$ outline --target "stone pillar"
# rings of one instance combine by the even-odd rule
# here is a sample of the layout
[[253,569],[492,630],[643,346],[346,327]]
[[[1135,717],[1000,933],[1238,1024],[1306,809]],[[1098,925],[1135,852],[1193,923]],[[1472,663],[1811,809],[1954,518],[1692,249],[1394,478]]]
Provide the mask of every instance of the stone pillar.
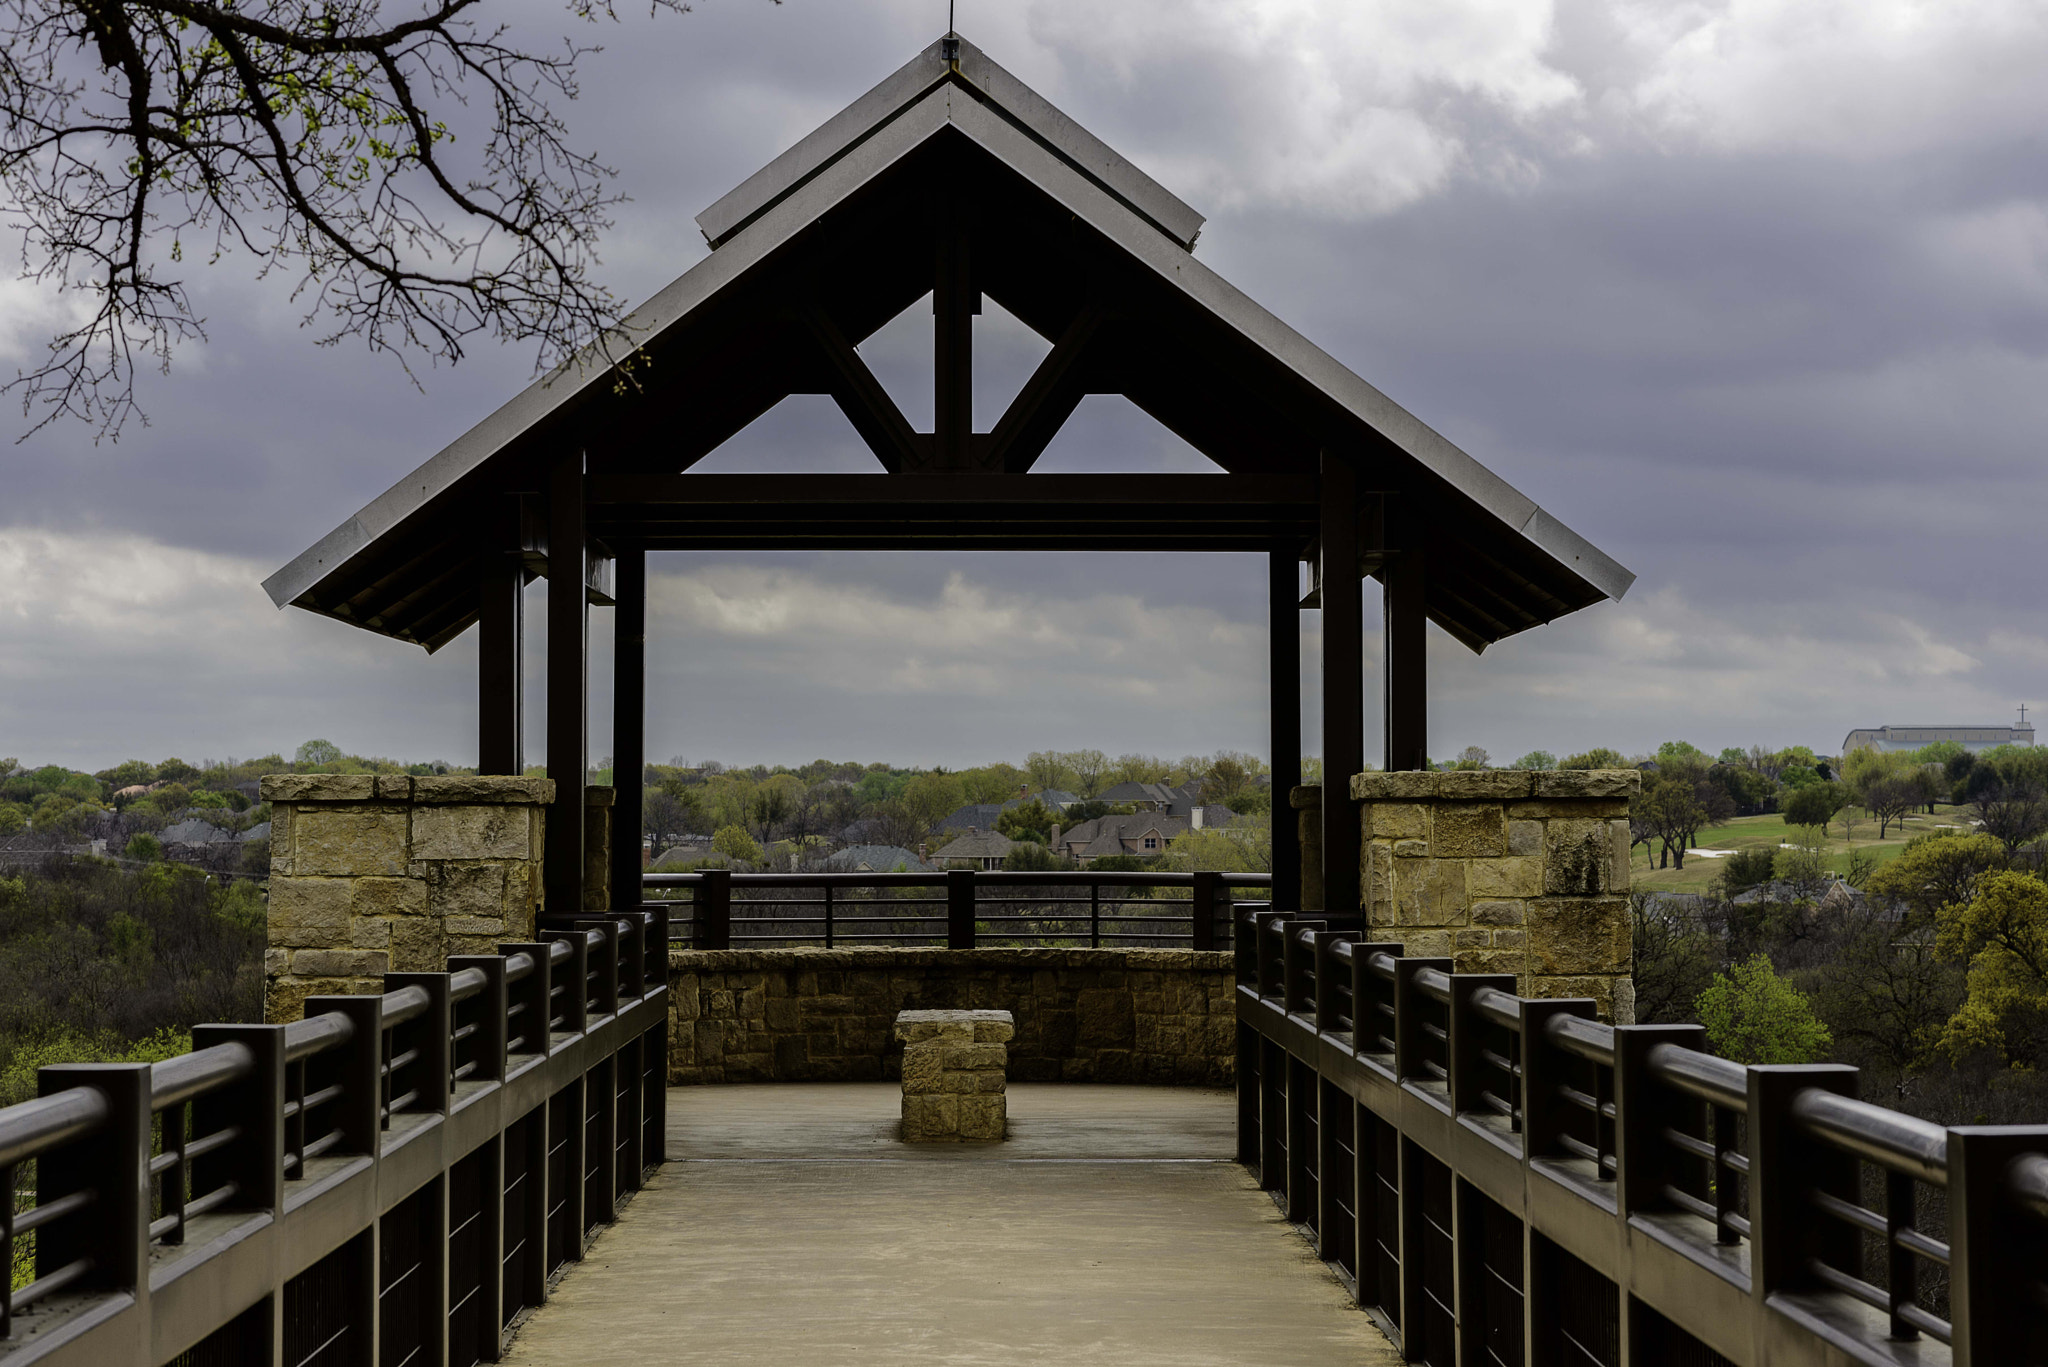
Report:
[[550,780],[515,777],[422,777],[351,775],[290,775],[263,778],[260,796],[271,805],[272,827],[266,971],[266,1020],[277,1022],[297,1019],[306,996],[381,992],[384,972],[442,971],[449,955],[492,952],[500,942],[532,940],[541,894],[544,808],[554,795]]
[[582,910],[600,912],[611,910],[613,811],[616,800],[616,790],[609,786],[594,785],[586,788],[584,843],[583,901]]
[[1300,904],[1297,909],[1275,906],[1274,910],[1324,910],[1325,894],[1323,874],[1322,813],[1323,788],[1316,785],[1294,787],[1289,794],[1290,805],[1297,812],[1300,867]]
[[1350,794],[1361,803],[1363,908],[1373,937],[1400,942],[1410,956],[1451,957],[1460,972],[1514,973],[1524,997],[1593,997],[1604,1019],[1633,1022],[1628,804],[1641,782],[1635,770],[1371,772],[1353,777]]
[[909,1143],[1001,1140],[1005,1137],[1007,1045],[1015,1030],[1012,1012],[1001,1010],[914,1010],[901,1012],[895,1020],[895,1033],[905,1044],[902,1065],[902,1139]]

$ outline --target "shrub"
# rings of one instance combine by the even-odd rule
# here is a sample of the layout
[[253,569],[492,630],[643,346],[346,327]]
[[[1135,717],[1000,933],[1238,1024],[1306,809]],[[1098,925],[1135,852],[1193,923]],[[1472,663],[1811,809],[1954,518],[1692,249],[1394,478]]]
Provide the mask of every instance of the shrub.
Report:
[[1768,955],[1758,954],[1716,975],[1694,1004],[1701,1023],[1705,1026],[1710,1047],[1716,1052],[1744,1064],[1810,1063],[1822,1059],[1833,1046],[1832,1034],[1816,1014],[1808,997],[1776,973]]

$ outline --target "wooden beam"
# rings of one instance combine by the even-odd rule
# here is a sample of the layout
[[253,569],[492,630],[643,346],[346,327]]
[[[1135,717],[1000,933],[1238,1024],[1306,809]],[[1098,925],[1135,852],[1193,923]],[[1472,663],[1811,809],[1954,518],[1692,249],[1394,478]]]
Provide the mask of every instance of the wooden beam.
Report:
[[635,912],[643,901],[641,847],[645,742],[646,651],[645,632],[647,568],[644,547],[621,547],[616,556],[616,601],[614,621],[613,780],[615,797],[611,849],[611,909],[616,912]]
[[526,571],[515,552],[485,555],[479,573],[479,774],[516,776],[523,772],[523,599]]
[[916,470],[930,465],[932,439],[914,431],[891,396],[828,315],[818,308],[802,311],[802,319],[828,365],[829,394],[890,474]]
[[957,187],[943,187],[937,208],[939,220],[933,294],[934,336],[934,411],[933,464],[937,469],[962,471],[974,468],[972,401],[972,319],[981,309],[973,281],[969,216],[972,209],[958,198]]
[[1070,417],[1087,391],[1084,357],[1102,327],[1105,315],[1100,308],[1090,304],[1077,314],[1001,417],[991,435],[985,463],[991,468],[1019,475],[1028,471]]
[[1300,783],[1301,733],[1299,551],[1293,542],[1284,542],[1269,552],[1269,629],[1270,755],[1272,778],[1272,905],[1275,910],[1300,910],[1301,874],[1297,817],[1289,805],[1292,789]]
[[1383,588],[1385,648],[1385,768],[1390,771],[1427,769],[1427,563],[1418,528],[1404,522],[1402,505],[1388,498],[1388,540],[1394,551],[1379,571]]
[[588,765],[588,650],[587,539],[584,453],[579,450],[559,462],[549,476],[549,574],[546,691],[546,765],[555,786],[555,799],[548,812],[544,850],[544,911],[552,916],[569,915],[582,911],[585,793]]
[[1331,915],[1358,915],[1360,910],[1360,832],[1357,810],[1349,798],[1349,779],[1364,768],[1362,722],[1363,695],[1362,588],[1358,570],[1358,497],[1353,469],[1342,456],[1327,451],[1322,458],[1322,680],[1324,789],[1322,806],[1325,909]]
[[844,515],[871,521],[876,506],[988,505],[992,517],[1035,505],[1061,505],[1078,517],[1104,506],[1246,509],[1286,509],[1314,518],[1318,504],[1318,482],[1314,476],[1220,475],[1216,474],[1086,475],[913,474],[897,475],[679,475],[592,475],[587,484],[594,515],[615,523],[621,521],[620,509],[707,508],[728,505],[754,505],[763,514],[780,516],[792,508],[860,507]]

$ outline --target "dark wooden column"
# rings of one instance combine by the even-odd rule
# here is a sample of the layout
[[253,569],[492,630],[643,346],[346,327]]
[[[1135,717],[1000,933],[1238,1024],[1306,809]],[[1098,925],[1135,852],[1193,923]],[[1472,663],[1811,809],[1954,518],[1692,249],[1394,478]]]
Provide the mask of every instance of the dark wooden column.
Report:
[[616,801],[613,809],[611,903],[614,911],[632,911],[642,903],[641,827],[642,823],[646,675],[645,671],[646,551],[641,546],[619,548],[615,561],[613,754]]
[[1269,552],[1269,628],[1270,748],[1272,781],[1272,905],[1279,910],[1299,910],[1301,882],[1298,824],[1289,804],[1291,789],[1299,784],[1301,750],[1299,552],[1295,546],[1284,543]]
[[934,393],[934,465],[943,470],[967,470],[974,467],[972,428],[972,317],[979,312],[979,295],[974,285],[969,228],[969,207],[948,198],[938,208],[939,237],[933,296],[935,356]]
[[1386,510],[1385,531],[1388,553],[1380,573],[1384,608],[1384,645],[1385,767],[1388,771],[1427,770],[1426,560],[1421,538],[1398,499],[1388,497]]
[[1357,915],[1360,907],[1359,824],[1349,797],[1350,778],[1364,769],[1362,717],[1363,701],[1362,600],[1358,528],[1359,510],[1355,471],[1339,455],[1323,454],[1320,536],[1323,645],[1322,680],[1324,789],[1322,807],[1325,910],[1334,915]]
[[548,774],[556,785],[555,800],[546,819],[544,864],[545,913],[556,916],[580,913],[588,734],[588,555],[583,454],[580,450],[553,469],[548,486],[548,573],[546,705],[546,759]]
[[521,559],[511,551],[487,551],[478,575],[479,607],[479,748],[478,773],[489,775],[519,775],[523,769],[523,609],[525,574]]

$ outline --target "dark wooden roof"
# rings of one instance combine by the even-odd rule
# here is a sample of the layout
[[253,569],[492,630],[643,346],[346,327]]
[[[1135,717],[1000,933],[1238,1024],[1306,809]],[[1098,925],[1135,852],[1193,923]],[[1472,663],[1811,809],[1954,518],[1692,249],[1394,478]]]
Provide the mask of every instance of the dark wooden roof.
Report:
[[[700,220],[713,252],[636,312],[627,326],[645,358],[640,387],[622,392],[609,371],[572,368],[531,386],[265,582],[273,599],[437,650],[475,621],[479,560],[517,546],[545,573],[545,521],[532,501],[552,464],[580,449],[588,463],[591,534],[600,541],[672,548],[1265,549],[1312,540],[1322,459],[1353,464],[1360,488],[1394,496],[1410,542],[1429,549],[1428,615],[1473,649],[1627,590],[1629,572],[1208,269],[1191,254],[1200,217],[963,41],[942,40],[714,206]],[[996,302],[1054,344],[1051,353],[1000,421],[958,442],[911,430],[854,347],[934,288],[935,271]],[[789,395],[831,394],[878,457],[874,476],[690,475],[691,466]],[[1032,475],[1032,463],[1086,393],[1120,393],[1217,463],[1223,475]]]

